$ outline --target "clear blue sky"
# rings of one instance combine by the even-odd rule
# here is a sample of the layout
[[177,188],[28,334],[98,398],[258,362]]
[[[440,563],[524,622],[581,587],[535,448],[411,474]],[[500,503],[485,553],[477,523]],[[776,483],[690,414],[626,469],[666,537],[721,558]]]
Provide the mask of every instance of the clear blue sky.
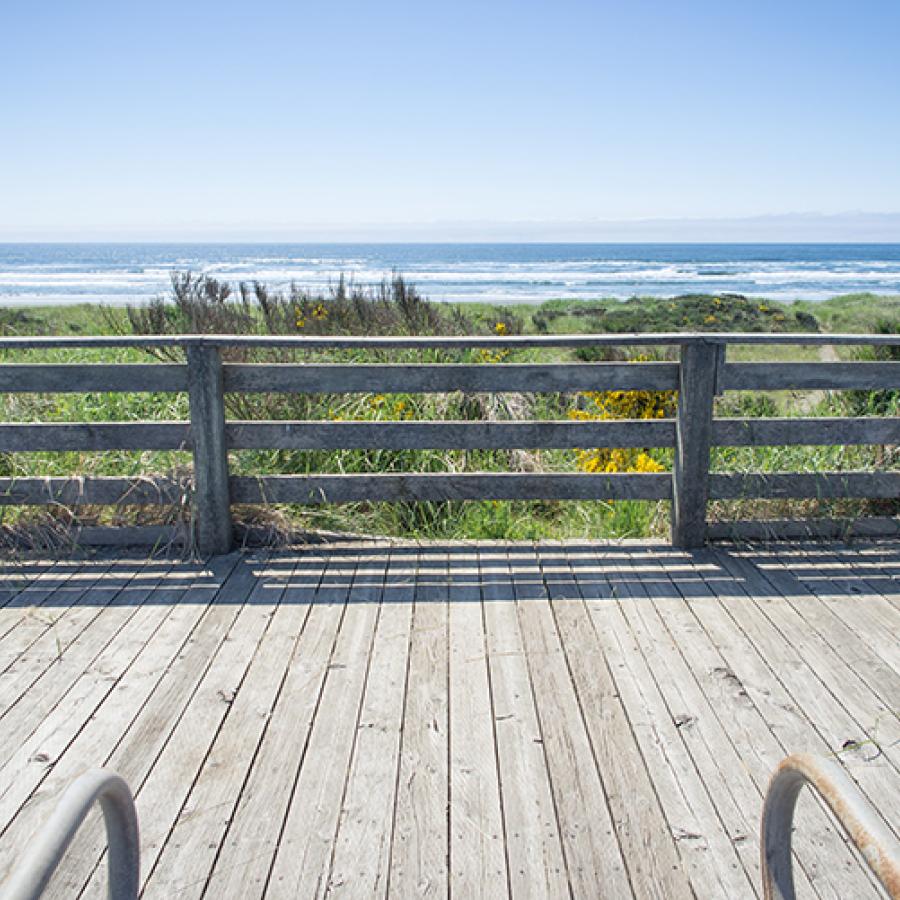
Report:
[[216,237],[224,230],[249,239],[296,226],[384,225],[425,222],[552,222],[602,219],[736,217],[795,212],[900,212],[900,3],[795,0],[776,2],[459,2],[224,2],[155,0],[151,2],[57,2],[5,3],[2,18],[4,54],[0,90],[0,237]]

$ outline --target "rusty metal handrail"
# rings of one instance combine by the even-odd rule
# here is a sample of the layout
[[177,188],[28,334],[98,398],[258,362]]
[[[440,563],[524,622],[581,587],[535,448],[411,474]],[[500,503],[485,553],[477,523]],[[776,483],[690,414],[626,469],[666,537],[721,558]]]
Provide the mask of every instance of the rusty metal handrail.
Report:
[[792,866],[791,838],[793,818],[797,800],[804,784],[809,784],[824,801],[893,900],[900,898],[900,843],[884,824],[840,765],[834,761],[803,753],[792,755],[783,760],[772,776],[764,803],[762,820],[761,865],[765,900],[794,900],[795,894]]
[[137,900],[139,889],[139,837],[137,816],[133,798],[127,783],[117,774],[101,769],[86,772],[66,790],[51,817],[37,837],[22,863],[11,876],[0,893],[1,900],[37,900],[43,892],[87,814],[95,802],[99,801],[103,813],[108,843],[108,900]]

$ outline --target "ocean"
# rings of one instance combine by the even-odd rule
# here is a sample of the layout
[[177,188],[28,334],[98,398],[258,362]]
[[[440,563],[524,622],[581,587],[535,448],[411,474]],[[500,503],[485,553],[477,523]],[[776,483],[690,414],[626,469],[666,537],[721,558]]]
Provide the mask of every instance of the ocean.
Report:
[[669,296],[690,292],[731,292],[786,301],[797,299],[818,300],[845,293],[900,294],[900,244],[262,244],[173,244],[151,243],[40,244],[0,244],[0,305],[59,304],[89,302],[113,304],[140,303],[167,291],[171,272],[189,270],[232,282],[258,280],[275,289],[294,282],[306,288],[326,289],[342,275],[358,284],[374,284],[398,271],[433,300],[503,303],[538,303],[551,298],[626,298],[638,295]]

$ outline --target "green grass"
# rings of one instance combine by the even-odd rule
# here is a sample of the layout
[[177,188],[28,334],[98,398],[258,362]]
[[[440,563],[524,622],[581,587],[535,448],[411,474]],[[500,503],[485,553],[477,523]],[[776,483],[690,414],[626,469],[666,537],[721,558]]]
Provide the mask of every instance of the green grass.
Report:
[[[512,333],[657,332],[687,330],[732,331],[871,331],[884,327],[885,317],[900,324],[900,299],[850,295],[823,303],[784,305],[729,296],[691,295],[680,298],[582,301],[554,300],[538,306],[496,307],[480,304],[428,310],[413,291],[403,315],[386,303],[334,305],[332,319],[312,320],[308,314],[315,299],[301,294],[275,304],[271,322],[262,322],[252,304],[245,304],[232,319],[228,308],[200,309],[199,330],[213,322],[242,322],[242,329],[260,333],[277,326],[278,333],[325,333],[339,321],[342,333],[365,333],[380,321],[393,333],[411,333],[414,322],[423,320],[442,333],[493,333],[499,321]],[[663,536],[668,527],[666,504],[643,502],[484,502],[465,503],[363,504],[321,508],[287,507],[244,511],[246,516],[278,521],[286,527],[425,538],[516,539]],[[394,419],[409,415],[416,419],[483,419],[489,407],[498,418],[564,419],[576,400],[561,395],[526,395],[505,409],[502,398],[456,395],[347,396],[259,395],[227,398],[229,417],[254,419]],[[403,451],[243,451],[230,454],[235,474],[285,474],[314,472],[575,471],[574,451],[544,451],[539,453]],[[96,393],[0,396],[0,422],[183,420],[189,415],[185,395]],[[160,305],[154,326],[140,311],[84,306],[0,309],[0,334],[88,335],[125,333],[159,327],[176,332],[185,328],[185,310]],[[187,472],[190,454],[153,452],[0,454],[0,478],[40,475],[143,475]],[[880,448],[716,448],[712,458],[713,471],[818,471],[896,466],[896,461]],[[768,395],[743,393],[720,398],[718,415],[833,415],[866,409],[866,397],[855,396],[852,408],[837,395],[791,392]],[[0,351],[0,361],[90,364],[101,362],[147,362],[148,353],[139,349],[70,349]],[[810,502],[802,505],[742,502],[713,504],[712,513],[723,517],[865,512],[866,504]],[[369,353],[342,351],[302,357],[354,361],[481,361],[477,351]],[[767,362],[818,359],[817,347],[730,346],[729,359]],[[609,352],[542,348],[511,352],[502,362],[546,362],[609,357]],[[0,507],[0,526],[38,520],[46,515],[69,520],[71,510],[40,511]],[[123,510],[92,509],[80,511],[82,522],[122,521]],[[183,513],[179,510],[133,512],[130,521],[169,520]],[[285,361],[294,351],[267,351],[240,357]],[[306,310],[303,332],[294,325],[298,310]],[[879,401],[877,412],[897,410]],[[670,453],[656,453],[660,460],[670,460]]]

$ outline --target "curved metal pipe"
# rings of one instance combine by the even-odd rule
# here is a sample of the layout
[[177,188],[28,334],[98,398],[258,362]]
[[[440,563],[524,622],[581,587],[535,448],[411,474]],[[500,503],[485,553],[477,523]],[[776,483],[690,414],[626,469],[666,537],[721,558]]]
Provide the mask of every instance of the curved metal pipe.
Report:
[[49,820],[36,837],[24,860],[8,880],[2,892],[2,900],[37,900],[44,890],[80,826],[95,801],[99,801],[103,813],[108,843],[108,900],[137,900],[139,888],[139,837],[137,816],[133,798],[127,783],[117,774],[101,769],[86,772],[66,790]]
[[765,900],[795,900],[791,844],[792,825],[797,799],[804,784],[808,784],[820,795],[893,900],[900,898],[900,844],[884,824],[840,765],[834,761],[807,754],[794,754],[783,760],[771,779],[764,804],[762,820],[761,863]]

